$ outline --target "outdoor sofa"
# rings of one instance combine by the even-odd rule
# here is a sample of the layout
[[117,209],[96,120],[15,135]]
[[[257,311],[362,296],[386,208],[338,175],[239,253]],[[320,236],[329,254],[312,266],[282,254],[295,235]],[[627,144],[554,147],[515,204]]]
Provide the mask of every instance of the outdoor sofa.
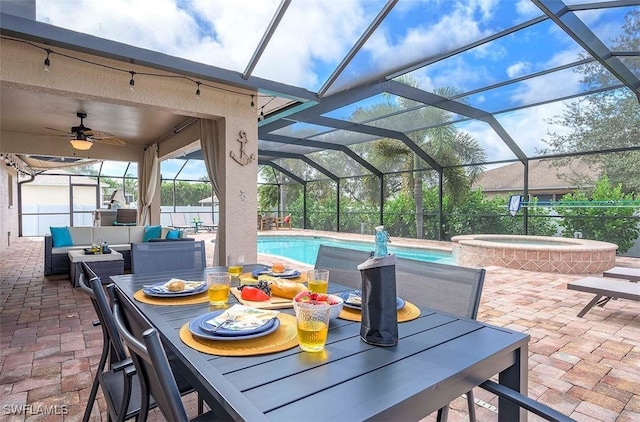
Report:
[[174,230],[157,226],[101,226],[97,227],[51,227],[51,233],[44,236],[44,276],[54,275],[69,274],[70,266],[68,255],[68,250],[89,248],[94,244],[101,244],[106,241],[109,247],[123,255],[125,270],[131,270],[131,244],[149,241],[158,241],[193,240],[193,238],[184,237],[184,232],[180,230]]

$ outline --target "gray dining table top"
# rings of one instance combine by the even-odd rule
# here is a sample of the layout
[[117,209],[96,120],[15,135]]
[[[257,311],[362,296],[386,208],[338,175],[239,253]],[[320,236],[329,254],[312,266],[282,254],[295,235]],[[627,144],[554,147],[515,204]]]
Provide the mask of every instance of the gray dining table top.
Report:
[[[399,343],[392,347],[378,347],[367,344],[360,337],[360,323],[339,319],[331,321],[325,352],[316,354],[304,352],[297,348],[265,355],[234,357],[209,355],[195,350],[184,344],[179,337],[179,329],[195,317],[211,311],[207,303],[195,305],[161,306],[134,302],[162,335],[163,341],[184,366],[184,374],[210,405],[226,419],[245,420],[317,421],[394,420],[418,420],[440,408],[484,381],[498,375],[498,382],[517,391],[527,392],[528,335],[476,321],[464,319],[423,308],[418,319],[398,324]],[[166,281],[174,276],[188,280],[205,280],[206,273],[217,269],[209,268],[150,275],[124,275],[111,277],[112,281],[130,297],[144,285]],[[516,406],[500,399],[499,420],[526,420],[526,414]],[[330,293],[349,289],[330,282]],[[245,265],[244,272],[262,267],[257,265]],[[230,295],[230,305],[236,300]],[[294,313],[291,308],[283,312]]]

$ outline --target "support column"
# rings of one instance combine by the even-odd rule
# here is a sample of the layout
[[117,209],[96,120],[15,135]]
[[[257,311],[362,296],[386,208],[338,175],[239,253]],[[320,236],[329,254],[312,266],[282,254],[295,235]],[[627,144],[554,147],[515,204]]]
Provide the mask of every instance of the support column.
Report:
[[258,206],[257,197],[258,148],[257,133],[257,126],[247,127],[246,121],[243,122],[226,117],[224,125],[224,160],[222,160],[224,167],[224,177],[220,185],[220,220],[217,235],[222,237],[218,240],[219,254],[219,265],[226,265],[226,255],[233,254],[243,254],[247,263],[257,263],[257,232],[255,224]]

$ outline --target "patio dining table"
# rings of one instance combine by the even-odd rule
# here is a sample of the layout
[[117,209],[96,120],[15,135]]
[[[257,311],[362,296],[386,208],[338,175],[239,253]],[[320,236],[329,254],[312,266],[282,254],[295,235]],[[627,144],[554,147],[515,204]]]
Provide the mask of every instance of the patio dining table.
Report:
[[[163,342],[185,367],[181,374],[188,379],[214,411],[226,419],[254,421],[261,420],[285,421],[298,420],[312,421],[401,420],[418,420],[445,406],[454,399],[496,375],[499,383],[518,392],[527,393],[528,335],[476,321],[422,308],[418,318],[398,324],[399,343],[392,347],[378,347],[367,344],[360,337],[360,323],[340,319],[332,320],[324,353],[304,353],[299,347],[268,354],[235,357],[207,354],[193,349],[181,340],[179,332],[182,326],[197,317],[212,310],[207,303],[172,306],[152,305],[134,301],[136,305],[161,334]],[[111,276],[112,281],[130,298],[145,285],[175,277],[187,280],[204,280],[215,268],[200,270],[185,270],[149,275],[127,275]],[[527,420],[526,411],[500,398],[498,421]],[[330,292],[347,291],[346,287],[330,282]],[[263,266],[245,265],[244,271],[252,271]],[[293,309],[280,309],[281,312],[293,314]],[[230,294],[229,305],[236,303],[235,298]]]

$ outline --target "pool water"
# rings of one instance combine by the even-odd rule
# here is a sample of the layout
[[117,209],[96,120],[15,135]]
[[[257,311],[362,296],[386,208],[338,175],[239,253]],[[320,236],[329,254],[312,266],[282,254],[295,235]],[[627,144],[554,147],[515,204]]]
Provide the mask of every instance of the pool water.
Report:
[[[339,247],[369,251],[373,251],[375,247],[373,242],[369,243],[349,240],[345,241],[321,237],[299,236],[292,237],[278,236],[258,236],[257,247],[258,253],[277,255],[314,266],[320,244]],[[399,257],[412,259],[421,261],[434,262],[445,264],[456,265],[451,253],[441,251],[413,248],[401,247],[397,247],[390,244],[388,247],[388,251],[395,254]]]

